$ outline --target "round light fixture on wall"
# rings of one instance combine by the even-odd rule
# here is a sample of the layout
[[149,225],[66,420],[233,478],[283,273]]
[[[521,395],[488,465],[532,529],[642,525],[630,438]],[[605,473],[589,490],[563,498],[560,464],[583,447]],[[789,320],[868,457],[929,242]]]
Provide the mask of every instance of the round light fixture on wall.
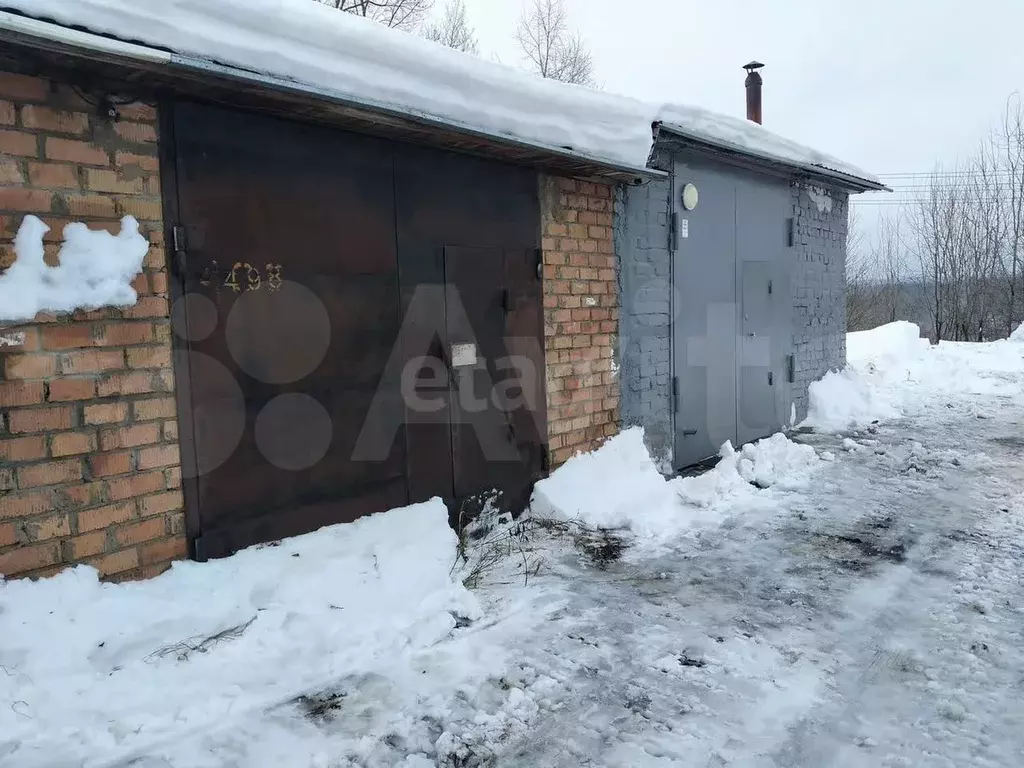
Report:
[[697,187],[691,183],[687,183],[682,190],[682,204],[685,210],[690,211],[696,208],[699,200],[699,195]]

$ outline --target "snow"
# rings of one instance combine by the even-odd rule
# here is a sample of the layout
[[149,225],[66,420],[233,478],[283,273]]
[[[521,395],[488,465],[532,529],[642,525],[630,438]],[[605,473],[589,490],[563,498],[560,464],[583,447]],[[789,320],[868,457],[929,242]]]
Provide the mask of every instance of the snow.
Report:
[[645,167],[652,149],[652,123],[661,122],[669,128],[724,146],[791,163],[826,168],[873,182],[878,181],[857,168],[776,135],[751,122],[686,105],[655,103],[538,78],[523,72],[453,50],[307,0],[76,0],[11,0],[6,5],[28,15],[113,36],[323,89],[339,98],[441,120],[451,124],[553,148],[565,148],[602,161],[637,168]]
[[929,406],[936,397],[952,397],[979,394],[1011,396],[1020,388],[1020,376],[1024,371],[1024,349],[1011,340],[980,344],[945,341],[933,346],[921,336],[917,326],[907,322],[896,322],[868,331],[848,334],[848,367],[842,371],[832,372],[810,386],[810,410],[803,426],[835,432],[867,426],[875,421],[888,420],[915,413]]
[[[310,766],[317,768],[520,766],[642,768],[757,766],[872,768],[978,766],[1017,768],[1024,763],[1019,713],[1020,681],[1024,679],[1024,462],[1024,347],[1016,342],[923,345],[906,325],[850,338],[851,371],[863,376],[869,397],[884,396],[900,415],[844,430],[777,435],[736,450],[725,444],[718,467],[701,476],[666,481],[654,469],[639,430],[626,431],[592,454],[575,457],[538,486],[533,510],[520,521],[484,524],[461,560],[440,501],[393,511],[203,565],[183,562],[151,583],[101,585],[86,567],[43,581],[0,584],[0,768],[68,765],[153,768]],[[554,525],[541,513],[623,530],[606,548],[571,525]],[[204,651],[190,647],[235,627]]]
[[65,226],[58,266],[50,267],[44,261],[43,235],[50,230],[38,217],[26,215],[13,242],[17,259],[0,277],[0,320],[14,321],[32,319],[39,311],[70,312],[79,309],[93,309],[105,306],[128,306],[136,303],[138,297],[131,283],[139,273],[149,248],[148,242],[139,232],[138,224],[132,216],[126,216],[121,223],[121,230],[116,236],[102,230],[91,230],[83,223],[70,223]]
[[823,430],[838,431],[868,424],[876,420],[896,418],[901,412],[883,394],[871,386],[869,380],[856,369],[849,367],[841,371],[830,371],[820,380],[811,384],[809,390],[809,416],[802,424]]
[[[177,563],[170,572],[148,582],[120,585],[99,583],[96,570],[82,566],[41,582],[0,582],[0,701],[15,704],[0,706],[0,765],[25,767],[132,758],[183,738],[190,738],[287,702],[328,681],[386,666],[449,635],[458,617],[476,618],[478,603],[451,574],[457,543],[443,502],[434,501],[381,514],[205,564]],[[188,650],[218,633],[239,627],[238,636],[210,642],[208,649]]]
[[1009,337],[1009,341],[1020,343],[1024,343],[1024,324],[1021,324]]
[[847,352],[849,360],[857,365],[897,363],[905,359],[910,359],[923,352],[929,345],[928,340],[921,337],[920,330],[917,325],[903,320],[883,325],[869,331],[851,333],[847,335]]
[[[597,529],[627,529],[636,537],[633,543],[638,551],[660,547],[691,530],[723,520],[736,500],[758,495],[760,490],[775,486],[786,489],[798,488],[808,480],[819,460],[813,448],[794,443],[781,434],[744,446],[738,452],[728,443],[722,446],[719,461],[713,469],[701,475],[668,479],[662,476],[644,443],[642,429],[633,427],[612,438],[596,451],[575,456],[535,487],[531,511],[537,517],[576,522]],[[764,504],[773,503],[765,497]]]

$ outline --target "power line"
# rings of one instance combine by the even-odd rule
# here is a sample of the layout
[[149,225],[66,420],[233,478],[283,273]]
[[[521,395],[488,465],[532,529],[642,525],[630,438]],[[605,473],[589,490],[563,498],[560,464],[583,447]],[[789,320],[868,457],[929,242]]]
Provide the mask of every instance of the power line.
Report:
[[[973,169],[959,169],[950,171],[916,172],[888,173],[874,174],[880,178],[927,178],[970,175],[975,175],[981,173],[977,170]],[[989,169],[986,173],[989,175],[1018,175],[1009,169]]]

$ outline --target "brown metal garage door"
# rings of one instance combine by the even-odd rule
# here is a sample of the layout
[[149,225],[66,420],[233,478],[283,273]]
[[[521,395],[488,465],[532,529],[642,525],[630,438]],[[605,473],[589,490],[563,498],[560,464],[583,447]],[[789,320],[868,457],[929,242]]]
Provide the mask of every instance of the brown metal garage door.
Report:
[[[174,318],[189,531],[197,559],[224,555],[251,544],[296,534],[437,495],[457,510],[498,488],[503,506],[521,506],[541,469],[544,427],[541,291],[535,270],[538,217],[535,173],[524,169],[221,108],[180,102],[173,109],[175,199],[169,202],[169,220],[179,223],[175,268],[181,280]],[[536,338],[526,349],[540,377],[520,384],[540,392],[539,419],[486,397],[495,383],[515,374],[499,366],[509,353],[506,336]],[[417,393],[439,400],[440,410],[411,412],[401,383],[420,356],[440,362],[443,374],[414,377]],[[486,407],[466,409],[465,383],[484,392]],[[476,351],[476,366],[466,366],[468,344]]]

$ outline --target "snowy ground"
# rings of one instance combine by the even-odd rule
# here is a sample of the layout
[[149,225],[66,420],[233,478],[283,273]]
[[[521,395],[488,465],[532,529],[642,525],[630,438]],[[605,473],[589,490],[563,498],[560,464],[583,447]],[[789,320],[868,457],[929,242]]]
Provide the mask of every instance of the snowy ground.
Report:
[[[908,766],[1021,766],[1024,762],[1024,534],[1024,343],[922,347],[902,327],[850,339],[852,370],[818,388],[813,430],[727,455],[717,471],[700,478],[667,482],[648,471],[629,433],[604,452],[570,464],[537,492],[545,516],[630,526],[616,535],[593,535],[574,523],[532,522],[491,532],[453,582],[446,577],[455,543],[430,526],[443,512],[428,505],[248,553],[219,565],[227,594],[211,607],[203,567],[188,564],[149,584],[99,587],[83,571],[42,584],[0,588],[0,766],[245,766],[630,766],[773,766],[790,768]],[[203,651],[151,656],[167,644],[246,622],[251,608],[255,624]],[[153,598],[180,606],[162,625],[157,617],[139,618]],[[66,618],[89,616],[99,600],[105,616],[78,635]],[[318,582],[324,553],[347,552]],[[385,543],[413,519],[420,519],[392,549]],[[190,626],[189,605],[204,606]]]

